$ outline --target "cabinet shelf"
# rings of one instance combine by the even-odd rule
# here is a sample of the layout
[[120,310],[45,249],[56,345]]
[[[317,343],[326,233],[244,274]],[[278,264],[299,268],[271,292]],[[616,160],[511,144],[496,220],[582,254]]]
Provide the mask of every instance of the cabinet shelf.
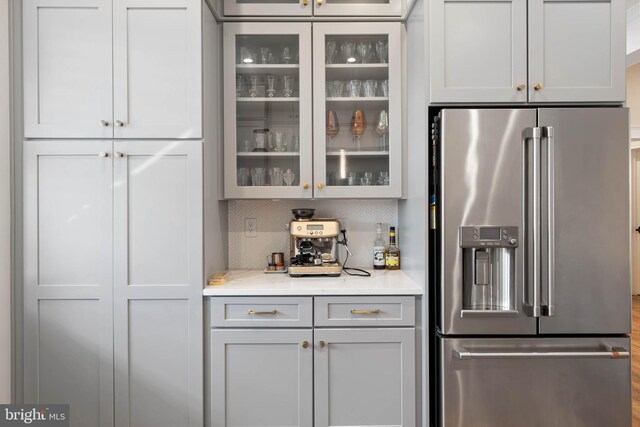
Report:
[[388,107],[389,97],[327,97],[326,100],[327,104],[332,104],[335,108],[339,108],[341,106],[347,106],[352,109],[355,104],[360,104],[366,109],[383,109]]
[[299,157],[301,153],[295,152],[240,152],[236,154],[239,157]]
[[299,102],[300,98],[298,97],[236,97],[236,102]]
[[389,156],[389,151],[329,151],[325,154],[330,157],[336,156],[340,156],[344,155],[348,156],[371,157],[382,157]]

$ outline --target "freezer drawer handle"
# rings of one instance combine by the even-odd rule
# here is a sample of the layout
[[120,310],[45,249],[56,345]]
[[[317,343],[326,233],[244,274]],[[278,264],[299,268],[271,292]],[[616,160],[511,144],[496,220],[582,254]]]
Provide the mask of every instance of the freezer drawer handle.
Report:
[[452,352],[454,357],[461,360],[476,359],[580,359],[595,358],[618,359],[629,359],[630,353],[626,349],[619,347],[615,347],[602,351],[553,351],[545,352],[539,351],[509,352],[505,351],[485,352],[480,352],[468,351],[464,349],[453,349]]

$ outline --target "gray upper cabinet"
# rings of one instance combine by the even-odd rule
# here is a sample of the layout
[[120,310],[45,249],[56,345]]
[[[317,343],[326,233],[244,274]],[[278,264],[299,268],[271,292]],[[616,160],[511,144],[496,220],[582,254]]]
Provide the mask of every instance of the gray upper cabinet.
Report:
[[113,238],[111,141],[79,141],[60,141],[55,144],[45,141],[25,141],[24,149],[24,401],[31,403],[67,403],[71,405],[71,427],[113,427],[113,325],[112,268]]
[[529,100],[536,103],[559,102],[623,102],[626,96],[625,51],[626,31],[625,4],[624,0],[576,0],[572,1],[556,0],[529,0]]
[[165,0],[152,2],[141,0],[25,0],[23,7],[24,61],[24,116],[25,138],[202,138],[202,59],[201,2],[197,0]]
[[116,423],[117,427],[200,427],[203,423],[203,403],[202,244],[202,145],[200,141],[119,141],[114,143],[114,334],[115,360],[115,403]]
[[253,330],[211,330],[211,427],[227,427],[238,426],[249,427],[280,426],[313,427],[313,333],[311,329]]
[[525,103],[622,102],[625,98],[625,9],[623,0],[529,0],[488,0],[434,0],[432,4],[431,25],[431,103]]
[[431,20],[431,101],[448,103],[481,102],[523,103],[527,101],[526,83],[527,79],[527,0],[433,0]]
[[315,427],[362,426],[385,426],[412,427],[416,425],[415,410],[415,328],[389,329],[315,329],[314,336],[316,351],[314,359],[315,411]]

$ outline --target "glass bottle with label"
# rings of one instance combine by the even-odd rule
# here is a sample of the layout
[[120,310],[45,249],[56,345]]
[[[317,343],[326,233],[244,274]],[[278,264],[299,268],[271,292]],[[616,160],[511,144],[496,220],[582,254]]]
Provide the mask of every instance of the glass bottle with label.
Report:
[[400,270],[400,251],[396,244],[396,236],[395,227],[390,227],[389,240],[389,245],[385,251],[385,265],[387,270]]
[[376,270],[380,270],[385,269],[385,257],[386,243],[383,236],[383,229],[384,225],[381,223],[377,223],[377,232],[373,247],[373,268]]

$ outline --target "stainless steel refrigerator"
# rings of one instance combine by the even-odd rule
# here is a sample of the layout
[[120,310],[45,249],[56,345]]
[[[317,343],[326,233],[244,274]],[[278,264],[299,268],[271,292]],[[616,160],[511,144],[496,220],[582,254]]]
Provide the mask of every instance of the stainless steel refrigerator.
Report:
[[535,108],[529,109],[442,109],[434,133],[438,141],[436,198],[438,213],[434,225],[437,234],[436,333],[438,394],[437,419],[441,427],[468,426],[476,427],[631,426],[631,376],[629,359],[631,322],[629,168],[628,110],[624,108]]

